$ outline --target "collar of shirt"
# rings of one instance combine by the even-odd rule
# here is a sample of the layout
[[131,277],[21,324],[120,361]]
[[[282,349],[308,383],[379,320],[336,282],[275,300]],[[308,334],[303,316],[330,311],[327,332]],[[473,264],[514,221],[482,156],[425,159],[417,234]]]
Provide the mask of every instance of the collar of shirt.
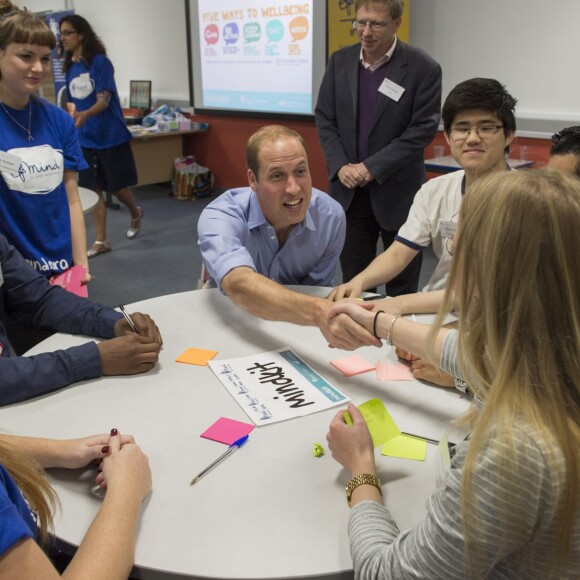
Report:
[[[272,227],[264,215],[259,204],[256,193],[252,190],[249,207],[248,222],[248,227],[250,230],[264,226]],[[316,230],[314,220],[311,215],[311,207],[309,206],[306,213],[305,219],[295,227],[294,227],[290,235],[298,235],[293,232],[299,233],[305,228],[312,230]],[[310,202],[312,205],[312,197]]]
[[396,47],[397,43],[397,36],[395,36],[394,40],[392,45],[385,55],[372,65],[367,64],[364,60],[364,54],[362,46],[360,52],[360,61],[363,67],[368,70],[373,71],[380,67],[382,65],[387,62],[391,59]]

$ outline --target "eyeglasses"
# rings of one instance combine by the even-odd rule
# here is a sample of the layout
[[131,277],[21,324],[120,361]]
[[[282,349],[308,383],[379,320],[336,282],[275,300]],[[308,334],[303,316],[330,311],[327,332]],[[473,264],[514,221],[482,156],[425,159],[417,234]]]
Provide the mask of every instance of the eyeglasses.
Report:
[[60,34],[61,37],[67,37],[78,33],[77,31],[67,30],[63,31],[61,31]]
[[386,22],[382,21],[378,21],[356,20],[356,19],[352,21],[352,25],[354,29],[365,29],[368,24],[373,32],[380,32],[387,26],[395,20],[391,20]]
[[483,140],[488,139],[497,134],[500,129],[504,126],[500,124],[490,124],[488,125],[484,125],[477,127],[467,127],[451,128],[450,132],[452,138],[456,141],[466,140],[472,131],[475,131],[478,137]]

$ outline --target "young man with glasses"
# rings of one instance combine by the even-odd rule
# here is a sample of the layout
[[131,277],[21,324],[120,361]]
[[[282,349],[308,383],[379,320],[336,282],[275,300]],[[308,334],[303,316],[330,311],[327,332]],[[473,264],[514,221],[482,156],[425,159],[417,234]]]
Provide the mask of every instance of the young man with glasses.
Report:
[[[404,0],[356,0],[355,5],[356,17],[352,24],[358,33],[360,43],[336,51],[330,58],[320,90],[315,113],[319,138],[327,161],[330,183],[330,194],[344,207],[347,218],[347,235],[341,258],[343,278],[347,282],[370,264],[376,255],[377,242],[380,235],[385,248],[390,246],[400,226],[405,222],[415,194],[422,184],[425,176],[423,152],[435,135],[440,117],[441,95],[441,67],[423,51],[405,44],[396,37],[403,11]],[[387,286],[387,292],[393,296],[417,291],[421,260],[419,254],[409,267]]]
[[499,82],[493,79],[475,78],[460,83],[449,93],[442,110],[445,137],[450,147],[451,154],[463,169],[434,178],[423,185],[416,195],[407,220],[400,229],[392,245],[349,282],[334,289],[330,296],[334,301],[346,297],[356,297],[363,291],[389,281],[401,271],[425,248],[431,245],[439,261],[429,281],[424,290],[437,290],[445,287],[451,262],[452,246],[462,197],[466,189],[480,176],[490,172],[507,170],[506,154],[515,135],[516,125],[514,110],[516,101]]

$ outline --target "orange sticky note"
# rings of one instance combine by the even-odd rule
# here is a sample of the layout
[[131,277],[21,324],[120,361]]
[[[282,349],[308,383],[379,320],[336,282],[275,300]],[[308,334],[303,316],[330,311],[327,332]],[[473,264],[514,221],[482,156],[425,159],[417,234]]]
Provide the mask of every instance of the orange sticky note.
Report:
[[370,363],[360,356],[358,355],[351,355],[343,358],[330,361],[330,364],[337,368],[339,370],[346,376],[352,376],[374,370],[375,366]]
[[206,366],[209,360],[213,359],[218,353],[218,351],[207,350],[195,348],[189,348],[179,356],[175,361],[178,362],[202,366]]

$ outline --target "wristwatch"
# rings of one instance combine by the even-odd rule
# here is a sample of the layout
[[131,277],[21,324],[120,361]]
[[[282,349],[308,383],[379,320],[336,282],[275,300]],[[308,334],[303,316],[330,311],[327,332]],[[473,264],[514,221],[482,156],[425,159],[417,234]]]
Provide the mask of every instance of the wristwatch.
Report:
[[382,495],[381,483],[379,479],[376,475],[370,474],[364,473],[366,474],[357,474],[347,483],[346,490],[346,496],[347,502],[350,508],[351,502],[352,494],[355,489],[361,485],[366,484],[372,485],[376,487],[381,495]]

